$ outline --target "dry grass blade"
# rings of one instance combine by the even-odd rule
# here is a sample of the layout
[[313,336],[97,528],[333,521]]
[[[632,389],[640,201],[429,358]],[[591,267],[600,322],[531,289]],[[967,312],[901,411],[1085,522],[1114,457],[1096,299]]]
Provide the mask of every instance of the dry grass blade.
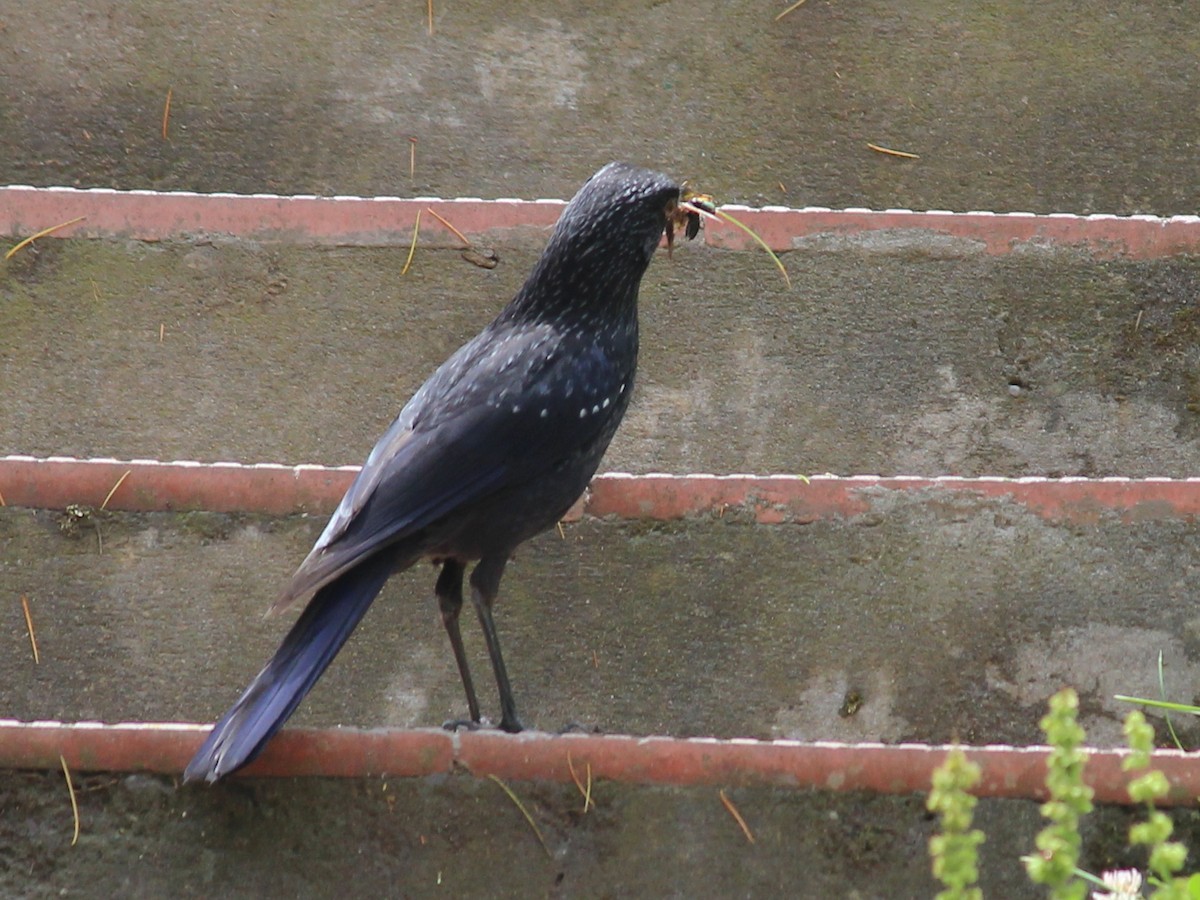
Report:
[[574,766],[570,753],[568,751],[567,758],[567,762],[570,775],[575,785],[580,792],[584,800],[584,804],[583,813],[586,814],[590,808],[595,808],[595,803],[592,799],[591,795],[592,783],[592,774],[590,762],[586,763],[586,774],[587,778],[586,785],[582,782]]
[[489,774],[488,778],[496,783],[500,787],[517,807],[531,827],[548,858],[553,859],[553,856],[538,827],[531,815],[512,789],[494,774]]
[[87,216],[78,216],[78,217],[42,230],[24,239],[10,249],[5,255],[5,260],[8,260],[20,250],[38,239],[84,220]]
[[410,182],[415,176],[415,157],[417,138],[413,137],[409,137],[410,145]]
[[919,159],[920,155],[913,153],[889,148],[869,142],[867,144],[868,148],[879,153],[909,159]]
[[741,829],[749,843],[754,844],[756,841],[749,827],[744,819],[732,802],[727,796],[723,788],[719,792],[719,796],[722,803],[737,823]]
[[401,272],[402,276],[407,274],[412,262],[417,244],[420,224],[421,211],[418,209],[415,220],[412,241],[408,256]]
[[40,664],[40,656],[37,644],[27,596],[23,593],[20,598],[28,633],[33,656],[35,664]]
[[803,5],[808,0],[798,0],[798,2],[794,3],[776,16],[774,21],[778,21]]
[[433,0],[427,0],[427,13],[428,33],[431,37],[434,33],[433,12]]
[[763,248],[773,261],[783,276],[787,285],[791,286],[790,278],[781,260],[764,240],[754,231],[728,213],[718,209],[716,215],[741,229]]
[[0,507],[5,507],[6,505],[2,492],[0,492]]
[[126,470],[120,477],[109,492],[100,507],[101,511],[105,510],[110,500],[131,473],[131,470]]
[[459,230],[443,217],[431,208],[427,207],[425,211],[427,211],[458,238],[463,242],[466,247],[472,247],[471,241]]
[[173,93],[173,87],[169,87],[167,92],[162,119],[162,136],[163,140],[169,140],[169,123],[172,97]]
[[76,846],[80,832],[80,820],[78,807],[75,790],[68,766],[64,756],[60,755],[61,766],[66,780],[72,809],[74,824],[73,836],[71,842],[71,846]]

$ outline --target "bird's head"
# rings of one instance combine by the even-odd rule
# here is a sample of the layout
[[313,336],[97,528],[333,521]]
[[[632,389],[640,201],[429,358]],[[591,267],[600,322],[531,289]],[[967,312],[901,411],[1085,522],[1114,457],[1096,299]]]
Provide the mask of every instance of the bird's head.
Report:
[[597,171],[582,187],[564,210],[549,245],[576,258],[601,259],[608,265],[636,267],[639,274],[644,270],[660,241],[665,229],[672,238],[676,227],[685,221],[687,237],[694,237],[699,223],[699,214],[684,209],[689,205],[681,201],[685,188],[665,175],[619,162],[612,162]]
[[680,226],[689,239],[698,232],[700,215],[708,213],[707,198],[694,194],[663,174],[614,161],[600,169],[584,184],[564,210],[537,265],[505,315],[540,319],[565,315],[591,315],[594,310],[634,310],[640,281],[666,230],[670,241]]

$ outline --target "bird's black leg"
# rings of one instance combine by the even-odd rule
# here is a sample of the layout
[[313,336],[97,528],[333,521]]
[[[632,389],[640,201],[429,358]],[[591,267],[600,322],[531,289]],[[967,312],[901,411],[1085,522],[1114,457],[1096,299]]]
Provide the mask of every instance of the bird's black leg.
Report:
[[507,555],[483,557],[471,574],[472,599],[484,634],[500,697],[502,715],[499,728],[511,733],[522,731],[523,727],[517,716],[514,698],[503,660],[492,613],[492,606],[497,596],[499,584],[508,560]]
[[[478,725],[480,721],[480,711],[460,631],[459,617],[463,602],[463,587],[464,565],[457,560],[449,559],[444,562],[436,584],[435,591],[443,624],[450,641],[467,700],[471,724]],[[469,723],[449,722],[447,728]]]

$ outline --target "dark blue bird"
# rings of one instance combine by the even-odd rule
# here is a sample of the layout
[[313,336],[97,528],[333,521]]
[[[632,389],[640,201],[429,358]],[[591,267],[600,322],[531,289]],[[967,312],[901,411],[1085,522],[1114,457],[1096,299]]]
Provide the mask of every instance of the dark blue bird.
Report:
[[464,687],[471,723],[481,719],[459,627],[466,564],[479,560],[470,576],[471,597],[483,630],[500,697],[500,729],[521,730],[491,611],[505,567],[516,546],[558,522],[590,481],[628,405],[633,388],[638,348],[637,296],[641,280],[666,228],[669,241],[680,223],[693,237],[700,221],[695,207],[683,202],[680,186],[662,174],[614,162],[594,174],[566,207],[528,280],[493,322],[449,358],[415,394],[376,445],[316,544],[273,606],[276,611],[316,591],[272,659],[216,725],[185,771],[185,780],[216,780],[252,761],[291,714],[335,656],[390,576],[427,557],[442,567],[434,589]]

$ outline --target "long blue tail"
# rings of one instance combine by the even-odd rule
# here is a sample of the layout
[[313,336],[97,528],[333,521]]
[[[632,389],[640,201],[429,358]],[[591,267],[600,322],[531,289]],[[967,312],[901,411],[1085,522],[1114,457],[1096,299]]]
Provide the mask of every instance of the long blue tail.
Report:
[[349,637],[394,569],[395,558],[387,552],[371,557],[317,591],[272,658],[228,712],[218,721],[184,772],[185,782],[204,778],[211,783],[254,760],[313,686]]

